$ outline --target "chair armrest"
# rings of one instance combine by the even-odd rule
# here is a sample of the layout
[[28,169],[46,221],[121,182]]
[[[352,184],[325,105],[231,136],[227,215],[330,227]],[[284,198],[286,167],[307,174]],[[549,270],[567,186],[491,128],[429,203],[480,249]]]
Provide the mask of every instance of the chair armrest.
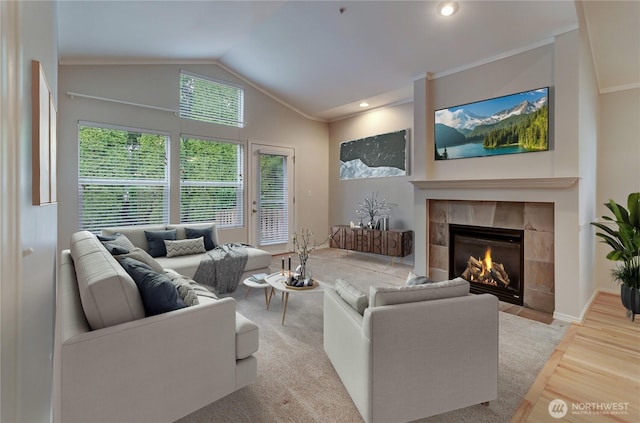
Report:
[[[494,295],[484,294],[370,308],[365,311],[362,330],[371,338],[371,359],[373,387],[372,398],[374,421],[407,421],[497,399],[498,347],[498,300]],[[391,403],[384,400],[391,397],[403,400]]]
[[362,324],[363,318],[348,304],[341,298],[333,288],[327,287],[324,292],[324,349],[328,357],[350,395],[354,403],[366,421],[370,411],[370,405],[368,401],[371,395],[371,366],[370,362],[371,354],[371,343],[362,330]]
[[198,305],[98,330],[78,334],[64,341],[61,346],[61,365],[62,421],[169,421],[174,420],[235,390],[235,301],[229,297],[211,303]]

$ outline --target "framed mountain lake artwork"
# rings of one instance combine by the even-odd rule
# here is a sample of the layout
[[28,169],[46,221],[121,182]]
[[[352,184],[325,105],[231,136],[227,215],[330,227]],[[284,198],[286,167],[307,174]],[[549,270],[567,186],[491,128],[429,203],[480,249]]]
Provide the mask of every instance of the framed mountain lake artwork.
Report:
[[381,177],[402,176],[408,175],[407,162],[408,138],[408,129],[398,131],[340,143],[340,180],[346,180]]
[[435,111],[435,160],[441,160],[523,153],[549,150],[549,87],[536,89]]

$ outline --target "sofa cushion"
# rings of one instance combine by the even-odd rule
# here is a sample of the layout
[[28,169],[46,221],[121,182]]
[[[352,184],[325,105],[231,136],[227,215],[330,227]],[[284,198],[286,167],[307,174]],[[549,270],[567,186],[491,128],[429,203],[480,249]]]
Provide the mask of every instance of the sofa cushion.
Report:
[[159,273],[163,272],[163,268],[154,258],[141,248],[135,247],[133,250],[125,254],[121,254],[116,258],[126,258],[124,257],[132,258],[141,262],[145,264],[150,267],[154,271]]
[[201,254],[206,252],[204,242],[204,238],[203,236],[193,239],[173,240],[175,241],[168,240],[164,240],[166,251],[166,257],[170,258],[173,257],[186,255]]
[[348,282],[342,279],[337,279],[335,283],[335,287],[336,291],[341,298],[355,310],[361,315],[363,315],[365,309],[367,308],[369,299],[367,295],[359,290]]
[[439,299],[453,297],[465,296],[469,294],[469,282],[461,278],[455,278],[455,279],[444,281],[411,286],[375,287],[370,287],[369,300],[369,306],[371,307]]
[[184,302],[180,299],[176,288],[167,276],[153,271],[148,266],[141,262],[131,258],[122,258],[118,260],[123,267],[135,282],[140,292],[147,317],[183,308],[185,307]]
[[184,228],[187,239],[193,239],[201,237],[205,238],[204,239],[204,246],[207,251],[211,250],[218,245],[213,241],[213,226],[207,226],[205,227],[186,227]]
[[166,248],[164,242],[166,240],[176,240],[176,230],[172,229],[174,230],[144,231],[147,241],[149,254],[153,257],[159,257],[166,256]]
[[103,236],[113,235],[119,233],[125,235],[135,247],[141,248],[149,253],[149,249],[144,231],[146,230],[150,231],[163,230],[167,228],[163,225],[140,225],[138,226],[126,226],[107,228],[103,228],[101,232]]
[[236,359],[243,359],[250,356],[258,350],[259,344],[259,328],[255,323],[238,313],[236,313]]
[[83,311],[91,329],[95,330],[139,319],[145,317],[145,311],[139,291],[133,280],[104,247],[94,235],[87,231],[81,231],[72,235],[70,249],[74,264]]

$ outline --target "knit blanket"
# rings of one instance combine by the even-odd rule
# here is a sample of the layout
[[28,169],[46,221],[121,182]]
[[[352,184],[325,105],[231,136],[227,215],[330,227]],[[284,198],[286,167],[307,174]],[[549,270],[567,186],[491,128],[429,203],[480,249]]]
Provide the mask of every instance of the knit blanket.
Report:
[[248,259],[248,254],[245,245],[234,243],[232,244],[223,244],[211,250],[203,257],[193,278],[197,282],[212,287],[215,293],[222,294],[233,293],[237,289],[242,275]]

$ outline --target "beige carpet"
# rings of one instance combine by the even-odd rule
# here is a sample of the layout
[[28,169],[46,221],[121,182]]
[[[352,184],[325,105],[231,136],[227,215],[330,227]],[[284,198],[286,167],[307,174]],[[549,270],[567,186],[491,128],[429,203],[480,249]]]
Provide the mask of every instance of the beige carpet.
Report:
[[[245,300],[245,289],[242,285],[233,295],[237,302],[237,310],[260,326],[260,348],[256,355],[258,362],[258,381],[181,419],[180,423],[205,422],[310,422],[334,423],[363,422],[323,350],[322,293],[290,294],[285,325],[281,326],[282,304],[279,297],[275,298],[267,312],[262,290],[252,290]],[[500,345],[499,398],[487,407],[479,405],[420,420],[420,422],[508,422],[510,418],[569,325],[556,321],[549,325],[500,312]],[[365,290],[372,284],[403,284],[411,267],[397,262],[392,268],[388,260],[356,253],[326,249],[314,251],[308,262],[314,277],[331,284],[340,276]],[[272,270],[279,270],[281,257],[274,257]]]

